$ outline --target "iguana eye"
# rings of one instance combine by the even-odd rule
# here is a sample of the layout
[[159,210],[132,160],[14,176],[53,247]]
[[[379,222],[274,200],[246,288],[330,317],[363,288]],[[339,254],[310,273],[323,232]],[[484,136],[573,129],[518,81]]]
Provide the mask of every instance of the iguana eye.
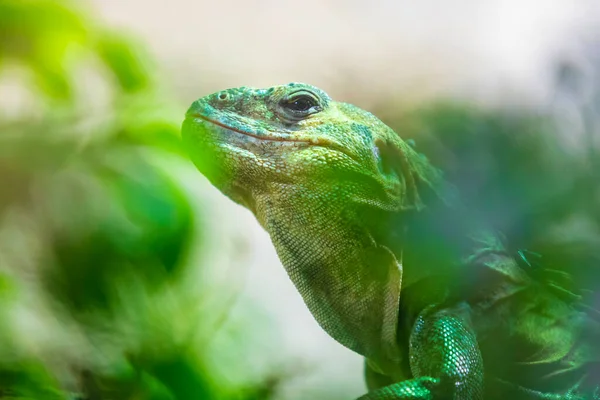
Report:
[[307,92],[297,92],[284,99],[280,102],[280,106],[291,119],[295,120],[299,120],[315,113],[322,111],[319,99],[311,93]]
[[302,95],[295,98],[291,101],[286,104],[289,109],[294,111],[305,112],[318,105],[314,99],[306,95]]

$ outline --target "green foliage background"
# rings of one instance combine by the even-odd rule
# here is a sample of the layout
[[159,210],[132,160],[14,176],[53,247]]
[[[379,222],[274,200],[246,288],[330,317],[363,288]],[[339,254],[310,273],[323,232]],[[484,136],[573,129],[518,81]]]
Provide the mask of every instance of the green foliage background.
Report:
[[202,306],[204,299],[193,283],[194,270],[203,266],[189,264],[190,243],[198,244],[203,232],[201,215],[194,211],[178,179],[164,167],[165,161],[181,158],[178,135],[182,111],[159,86],[153,64],[139,43],[124,35],[104,29],[77,2],[40,0],[0,0],[0,75],[12,95],[0,114],[0,377],[0,398],[39,399],[244,399],[269,397],[270,383],[247,388],[236,387],[212,375],[201,334],[207,320],[214,320]]

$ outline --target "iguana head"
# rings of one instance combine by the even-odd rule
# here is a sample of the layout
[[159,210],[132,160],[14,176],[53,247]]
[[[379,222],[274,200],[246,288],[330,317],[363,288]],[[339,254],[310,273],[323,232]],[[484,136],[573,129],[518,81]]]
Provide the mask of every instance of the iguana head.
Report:
[[389,159],[394,157],[398,150],[412,151],[393,131],[370,113],[348,104],[335,102],[322,90],[306,84],[292,83],[264,89],[242,87],[221,91],[197,100],[188,111],[184,126],[184,138],[198,167],[213,183],[236,201],[250,208],[254,208],[255,192],[264,190],[273,183],[306,185],[310,181],[311,186],[338,184],[344,181],[361,184],[364,191],[371,193],[372,199],[386,208],[397,208],[400,203],[407,205],[416,199],[398,198],[399,195],[414,196],[410,187],[401,187],[403,182]]
[[397,359],[396,331],[401,272],[399,257],[379,241],[393,215],[422,207],[417,186],[437,173],[388,127],[371,114],[354,106],[334,101],[322,90],[306,84],[291,83],[266,89],[242,88],[224,90],[197,100],[188,110],[182,131],[184,142],[198,168],[225,194],[252,211],[271,236],[280,258],[316,319],[336,340],[362,354],[375,359]]

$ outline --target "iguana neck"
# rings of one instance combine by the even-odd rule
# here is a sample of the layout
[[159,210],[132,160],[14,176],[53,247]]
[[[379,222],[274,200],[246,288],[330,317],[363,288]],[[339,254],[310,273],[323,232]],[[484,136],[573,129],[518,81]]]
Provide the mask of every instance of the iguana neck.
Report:
[[369,211],[369,205],[350,202],[343,194],[347,192],[348,186],[341,184],[336,187],[328,187],[326,192],[334,194],[326,200],[318,195],[318,188],[313,185],[305,187],[296,186],[292,190],[284,185],[273,185],[264,196],[258,195],[256,199],[256,216],[269,233],[282,263],[318,323],[338,342],[390,369],[398,364],[399,352],[397,341],[398,313],[401,279],[401,269],[392,251],[379,244],[371,234],[374,220],[365,216]]

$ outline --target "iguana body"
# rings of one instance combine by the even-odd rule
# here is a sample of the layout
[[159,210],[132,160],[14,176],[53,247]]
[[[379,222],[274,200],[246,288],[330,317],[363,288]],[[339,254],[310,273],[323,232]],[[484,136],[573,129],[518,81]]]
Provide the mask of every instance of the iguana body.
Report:
[[533,279],[505,248],[499,235],[471,218],[438,170],[375,116],[351,105],[332,101],[326,93],[309,85],[295,83],[266,89],[240,88],[221,91],[194,102],[183,125],[183,140],[197,166],[222,192],[251,211],[270,235],[280,259],[318,323],[339,343],[366,357],[368,393],[363,399],[515,399],[593,399],[600,382],[600,324],[585,310],[545,282]]

